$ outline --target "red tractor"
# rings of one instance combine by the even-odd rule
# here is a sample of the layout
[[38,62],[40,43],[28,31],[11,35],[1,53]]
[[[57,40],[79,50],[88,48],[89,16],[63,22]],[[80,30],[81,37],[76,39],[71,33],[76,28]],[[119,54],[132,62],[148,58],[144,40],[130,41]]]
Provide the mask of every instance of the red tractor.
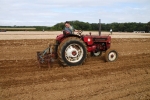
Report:
[[111,62],[116,60],[118,56],[118,54],[116,50],[110,49],[111,43],[111,36],[91,35],[91,33],[88,35],[82,35],[82,31],[77,34],[66,34],[68,33],[64,31],[63,34],[61,34],[56,37],[56,41],[55,45],[49,47],[45,50],[42,52],[37,52],[37,58],[40,64],[46,61],[48,61],[49,66],[50,64],[50,63],[53,59],[54,58],[58,58],[58,59],[64,67],[65,66],[75,66],[83,64],[87,57],[88,52],[89,52],[94,56],[98,56],[102,54],[102,52],[105,52],[105,59],[107,62]]

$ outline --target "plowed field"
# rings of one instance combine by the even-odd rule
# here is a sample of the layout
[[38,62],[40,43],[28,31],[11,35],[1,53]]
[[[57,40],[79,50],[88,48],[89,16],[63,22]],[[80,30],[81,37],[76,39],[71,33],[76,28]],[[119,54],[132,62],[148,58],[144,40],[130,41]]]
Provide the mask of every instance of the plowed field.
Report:
[[104,61],[104,54],[100,57],[91,57],[89,56],[84,64],[80,66],[70,67],[63,67],[59,65],[57,59],[53,64],[52,68],[48,69],[46,65],[39,69],[37,64],[36,57],[36,51],[40,51],[46,48],[48,44],[54,41],[51,39],[37,39],[5,40],[0,40],[0,100],[110,100],[108,99],[115,100],[117,99],[122,100],[150,100],[150,38],[112,38],[112,45],[111,47],[116,49],[119,53],[119,57],[117,61],[108,63]]

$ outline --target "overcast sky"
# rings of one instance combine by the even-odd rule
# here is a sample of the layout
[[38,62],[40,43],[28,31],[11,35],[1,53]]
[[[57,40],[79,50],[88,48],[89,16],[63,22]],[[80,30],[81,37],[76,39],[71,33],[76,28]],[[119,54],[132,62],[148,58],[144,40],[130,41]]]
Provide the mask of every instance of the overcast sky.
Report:
[[34,25],[39,26],[52,26],[56,24],[56,23],[74,20],[77,20],[92,23],[97,23],[100,18],[102,23],[123,22],[139,22],[146,23],[150,21],[150,0],[0,0],[0,25],[11,25],[11,26],[15,25],[19,26],[20,25],[30,26]]

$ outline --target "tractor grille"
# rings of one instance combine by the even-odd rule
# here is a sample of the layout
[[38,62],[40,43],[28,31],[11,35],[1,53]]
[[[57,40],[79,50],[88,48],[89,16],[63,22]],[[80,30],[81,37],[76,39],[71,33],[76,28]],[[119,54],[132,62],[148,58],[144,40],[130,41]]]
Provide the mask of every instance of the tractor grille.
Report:
[[93,41],[96,42],[106,41],[108,39],[106,38],[93,38]]

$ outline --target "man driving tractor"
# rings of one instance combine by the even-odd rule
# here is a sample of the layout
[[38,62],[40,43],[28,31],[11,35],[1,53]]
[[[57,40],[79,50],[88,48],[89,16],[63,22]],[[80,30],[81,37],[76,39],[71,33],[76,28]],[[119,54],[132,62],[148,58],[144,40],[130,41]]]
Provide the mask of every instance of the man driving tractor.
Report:
[[65,23],[65,27],[64,31],[68,32],[70,34],[74,34],[74,32],[79,32],[81,30],[78,30],[74,29],[74,27],[70,25],[70,24],[67,20]]
[[[43,51],[38,51],[37,54],[37,59],[39,63],[39,65],[45,62],[45,60],[48,64],[48,66],[50,66],[50,62],[52,62],[54,58],[58,59],[60,63],[64,66],[73,66],[82,65],[85,61],[87,57],[88,53],[90,53],[95,56],[101,56],[104,51],[105,53],[105,61],[110,62],[112,62],[116,60],[118,56],[118,54],[116,50],[110,48],[111,44],[111,38],[108,34],[108,36],[97,35],[93,35],[89,34],[90,35],[85,35],[81,34],[82,32],[82,31],[74,29],[73,26],[71,26],[69,22],[65,22],[65,27],[63,33],[63,34],[58,35],[55,40],[55,43],[52,45],[51,45]],[[77,35],[75,34],[74,33],[74,32],[78,32]]]

